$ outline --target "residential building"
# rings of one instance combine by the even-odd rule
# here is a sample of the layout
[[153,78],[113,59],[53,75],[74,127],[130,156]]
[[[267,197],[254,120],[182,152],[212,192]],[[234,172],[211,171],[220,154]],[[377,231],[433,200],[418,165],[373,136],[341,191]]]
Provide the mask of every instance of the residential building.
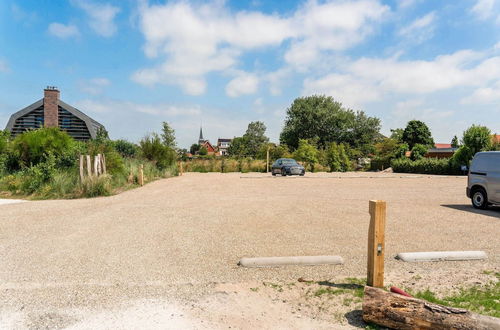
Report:
[[450,145],[452,144],[436,143],[434,148],[429,149],[425,157],[430,158],[451,158],[455,152],[458,148],[455,148]]
[[229,155],[228,154],[228,148],[230,147],[232,140],[232,139],[219,138],[217,142],[218,155],[223,156]]
[[74,107],[60,100],[60,91],[55,87],[48,86],[44,91],[44,97],[34,103],[11,115],[6,127],[6,130],[10,131],[11,135],[15,136],[29,130],[44,127],[58,127],[77,140],[87,140],[95,138],[99,129],[104,129],[104,126]]

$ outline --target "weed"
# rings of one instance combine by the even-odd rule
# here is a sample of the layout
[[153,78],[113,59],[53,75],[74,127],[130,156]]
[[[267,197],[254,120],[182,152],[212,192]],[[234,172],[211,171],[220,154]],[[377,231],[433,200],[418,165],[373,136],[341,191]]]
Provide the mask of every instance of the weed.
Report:
[[254,292],[258,292],[259,288],[257,287],[253,288],[250,288],[250,290]]
[[438,298],[435,293],[428,289],[422,292],[418,292],[413,295],[417,298],[424,299],[433,303],[439,304],[452,307],[464,308],[477,313],[488,315],[496,317],[500,317],[500,274],[496,274],[497,280],[496,282],[491,282],[483,286],[475,286],[468,288],[463,288],[456,294],[442,298]]

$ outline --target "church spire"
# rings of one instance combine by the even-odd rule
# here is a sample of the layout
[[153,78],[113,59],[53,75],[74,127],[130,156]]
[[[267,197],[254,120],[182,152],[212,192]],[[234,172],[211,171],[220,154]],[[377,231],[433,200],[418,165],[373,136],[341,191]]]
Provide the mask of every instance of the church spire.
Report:
[[203,144],[205,141],[203,137],[202,128],[200,124],[200,128],[199,141],[198,140],[199,144]]

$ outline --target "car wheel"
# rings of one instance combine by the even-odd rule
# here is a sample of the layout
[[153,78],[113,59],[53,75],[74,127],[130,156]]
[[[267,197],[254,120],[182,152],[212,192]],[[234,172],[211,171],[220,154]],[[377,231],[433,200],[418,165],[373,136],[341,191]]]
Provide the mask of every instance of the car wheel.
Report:
[[486,192],[485,190],[480,188],[480,189],[475,190],[472,195],[471,199],[473,207],[477,209],[486,209],[488,205],[488,201]]
[[306,173],[301,173],[300,176],[304,176],[305,174]]
[[276,176],[276,174],[273,169],[271,173],[273,175],[271,176]]
[[287,174],[286,175],[286,170],[282,169],[281,170],[281,174],[282,176],[286,176]]

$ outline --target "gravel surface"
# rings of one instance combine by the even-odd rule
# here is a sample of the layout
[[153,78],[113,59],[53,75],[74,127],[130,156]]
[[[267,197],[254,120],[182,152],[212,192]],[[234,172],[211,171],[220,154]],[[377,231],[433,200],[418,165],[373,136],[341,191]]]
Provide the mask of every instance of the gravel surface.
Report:
[[[375,199],[387,200],[386,257],[387,278],[404,284],[416,274],[428,279],[427,284],[443,285],[445,281],[451,286],[476,279],[485,270],[500,270],[500,208],[483,211],[474,210],[465,195],[466,177],[425,176],[382,173],[308,174],[304,177],[273,177],[263,174],[186,173],[183,177],[160,180],[116,196],[101,198],[74,200],[33,201],[28,203],[0,205],[0,325],[15,328],[59,328],[68,327],[85,328],[85,315],[89,315],[88,325],[102,319],[105,311],[122,310],[137,310],[144,320],[151,320],[141,302],[146,301],[162,310],[178,310],[178,304],[198,310],[191,316],[170,319],[183,325],[190,317],[194,328],[200,328],[206,302],[222,283],[295,282],[300,276],[318,281],[366,276],[366,245],[369,219],[368,200]],[[237,262],[243,256],[341,255],[346,263],[340,266],[290,267],[267,269],[249,269],[237,267]],[[416,263],[404,263],[393,258],[398,252],[435,251],[442,250],[485,250],[489,256],[486,261]],[[279,310],[276,318],[264,318],[271,329],[287,315],[286,310]],[[248,327],[244,316],[240,315],[228,323]],[[213,320],[206,328],[215,328],[222,325]],[[226,302],[238,309],[235,298]],[[302,328],[302,323],[290,323],[291,327]],[[112,323],[102,328],[121,327]]]

